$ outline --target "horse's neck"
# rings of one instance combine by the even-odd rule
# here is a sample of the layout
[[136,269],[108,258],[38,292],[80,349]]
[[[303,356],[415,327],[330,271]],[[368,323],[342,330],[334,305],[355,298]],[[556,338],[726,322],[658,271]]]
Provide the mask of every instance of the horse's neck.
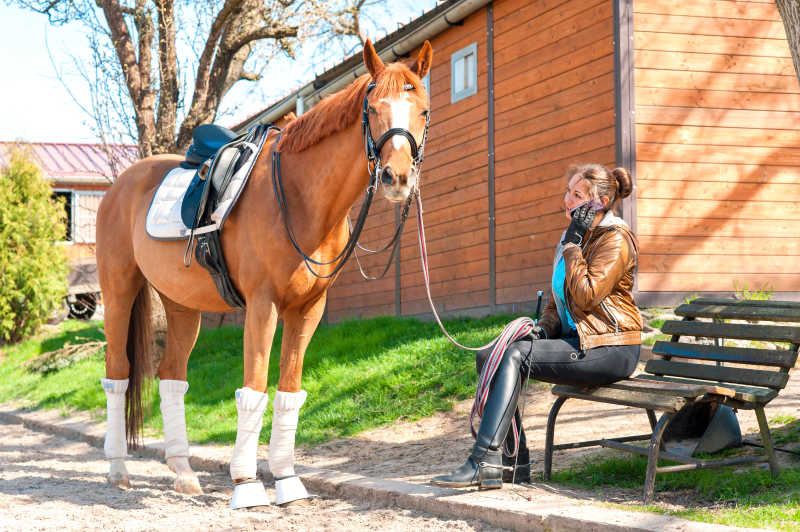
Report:
[[345,129],[327,137],[318,143],[298,153],[286,153],[281,155],[282,174],[288,205],[298,239],[311,246],[316,246],[339,225],[345,222],[345,218],[355,202],[362,196],[368,183],[368,173],[364,151],[360,120]]

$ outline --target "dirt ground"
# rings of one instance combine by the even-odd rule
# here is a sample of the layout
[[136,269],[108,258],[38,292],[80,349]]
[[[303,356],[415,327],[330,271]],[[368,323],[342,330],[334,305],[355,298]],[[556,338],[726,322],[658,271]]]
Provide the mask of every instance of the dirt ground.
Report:
[[[400,480],[415,483],[427,483],[432,476],[448,472],[462,463],[468,456],[473,442],[468,423],[472,400],[458,404],[453,410],[412,422],[402,422],[362,433],[356,437],[332,441],[313,448],[298,448],[297,458],[300,463],[373,477]],[[650,428],[645,411],[627,407],[572,399],[566,402],[559,413],[555,431],[555,443],[565,443],[639,434],[650,434]],[[524,424],[533,463],[532,472],[542,473],[547,416],[555,398],[551,393],[549,385],[532,383],[528,388],[524,402]],[[796,417],[800,407],[800,378],[791,378],[785,390],[764,409],[769,420],[781,414]],[[553,462],[554,471],[583,461],[589,456],[632,456],[615,450],[592,447],[555,452]],[[639,504],[641,490],[607,489],[601,494],[567,490],[571,496],[586,499]],[[737,415],[745,440],[760,442],[757,420],[752,411],[739,411]],[[684,494],[662,494],[658,498],[666,507],[683,506]],[[784,466],[798,466],[798,458],[784,453],[778,453],[779,462]],[[508,491],[509,498],[525,497],[525,485]],[[771,422],[772,430],[780,425]],[[535,489],[529,492],[535,497]]]
[[[21,425],[0,422],[0,432],[3,436],[0,446],[0,530],[126,530],[294,530],[303,531],[336,530],[362,531],[373,530],[460,531],[479,531],[498,530],[478,521],[448,519],[406,509],[378,507],[363,503],[315,496],[310,505],[284,509],[274,506],[232,511],[228,507],[232,491],[231,482],[227,474],[200,472],[199,477],[205,492],[202,496],[182,496],[172,490],[172,474],[162,461],[144,458],[131,458],[127,463],[133,487],[125,490],[109,487],[104,480],[108,465],[101,449],[82,442],[27,429]],[[269,497],[275,498],[268,485]]]

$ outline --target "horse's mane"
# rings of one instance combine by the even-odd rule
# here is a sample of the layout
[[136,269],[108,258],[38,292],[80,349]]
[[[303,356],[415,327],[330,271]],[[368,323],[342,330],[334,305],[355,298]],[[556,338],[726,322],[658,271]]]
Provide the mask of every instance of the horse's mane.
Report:
[[[363,101],[371,78],[370,74],[364,74],[342,90],[325,97],[310,110],[286,125],[283,136],[278,146],[278,151],[299,152],[319,142],[324,138],[348,127],[361,117]],[[402,92],[406,84],[412,83],[417,91],[422,87],[421,79],[402,63],[387,64],[378,77],[373,93],[379,98]]]

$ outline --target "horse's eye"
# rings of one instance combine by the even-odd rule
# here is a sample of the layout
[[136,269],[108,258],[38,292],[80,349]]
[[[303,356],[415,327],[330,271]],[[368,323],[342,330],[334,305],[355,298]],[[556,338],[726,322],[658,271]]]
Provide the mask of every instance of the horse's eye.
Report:
[[415,89],[414,85],[410,83],[404,85],[404,90],[406,91],[410,91]]
[[369,113],[372,114],[377,114],[377,112],[373,107],[369,107],[368,110]]
[[427,110],[423,110],[421,114],[422,116],[427,117],[429,114],[429,110],[425,109]]

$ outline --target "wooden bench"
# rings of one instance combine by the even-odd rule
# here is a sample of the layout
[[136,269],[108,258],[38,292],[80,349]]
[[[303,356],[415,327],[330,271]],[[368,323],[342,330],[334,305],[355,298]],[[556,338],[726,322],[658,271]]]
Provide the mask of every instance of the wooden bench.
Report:
[[[544,479],[550,480],[553,450],[601,446],[648,456],[643,498],[645,505],[653,500],[655,474],[756,462],[769,462],[772,474],[779,474],[770,432],[763,409],[786,385],[800,348],[800,325],[794,326],[755,323],[761,321],[799,323],[800,319],[800,302],[770,301],[752,301],[728,299],[697,299],[689,304],[680,305],[674,312],[683,320],[665,322],[660,331],[672,335],[670,341],[657,341],[653,347],[654,358],[647,362],[644,373],[610,385],[594,388],[555,385],[551,392],[558,396],[550,411],[546,433]],[[699,459],[660,449],[664,431],[679,410],[692,402],[719,402],[737,409],[753,409],[757,418],[765,455],[716,460]],[[553,445],[556,419],[561,406],[570,398],[623,405],[645,409],[652,429],[650,434]],[[751,340],[792,344],[788,349],[767,349],[726,346],[725,339]],[[691,343],[679,340],[688,336],[714,339],[713,345]],[[680,463],[680,465],[658,467],[658,458]],[[643,448],[626,442],[649,440],[649,448]],[[727,323],[722,320],[747,320],[747,323]],[[660,419],[656,419],[655,411],[663,412]]]

